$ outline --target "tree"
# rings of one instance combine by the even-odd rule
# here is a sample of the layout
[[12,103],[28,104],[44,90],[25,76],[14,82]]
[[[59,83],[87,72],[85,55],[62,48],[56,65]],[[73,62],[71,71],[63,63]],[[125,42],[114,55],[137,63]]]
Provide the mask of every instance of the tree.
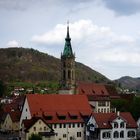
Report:
[[136,121],[140,116],[140,111],[139,106],[140,108],[140,97],[134,97],[134,98],[130,105],[130,111],[135,119]]
[[5,86],[2,80],[0,80],[0,96],[1,98],[4,94],[5,88]]
[[29,138],[29,140],[42,140],[42,137],[38,134],[32,134]]
[[112,100],[111,103],[111,105],[117,109],[117,111],[123,111],[121,112],[125,111],[128,111],[127,108],[128,110],[127,105],[128,104],[127,100],[121,99],[115,99],[117,100]]

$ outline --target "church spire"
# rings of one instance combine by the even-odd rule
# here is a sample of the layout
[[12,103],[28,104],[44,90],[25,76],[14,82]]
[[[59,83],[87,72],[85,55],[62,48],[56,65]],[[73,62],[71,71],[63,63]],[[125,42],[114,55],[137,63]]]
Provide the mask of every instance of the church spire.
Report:
[[62,56],[67,57],[73,57],[74,56],[71,45],[71,39],[69,33],[69,20],[67,23],[67,34],[65,40],[65,44]]
[[67,34],[66,39],[70,39],[69,30],[69,21],[67,21]]
[[73,53],[71,44],[71,40],[69,32],[69,22],[67,22],[67,31],[65,40],[65,44],[63,52],[61,55],[61,89],[62,89],[61,91],[65,89],[66,90],[70,93],[70,92],[74,93],[75,89],[75,55]]

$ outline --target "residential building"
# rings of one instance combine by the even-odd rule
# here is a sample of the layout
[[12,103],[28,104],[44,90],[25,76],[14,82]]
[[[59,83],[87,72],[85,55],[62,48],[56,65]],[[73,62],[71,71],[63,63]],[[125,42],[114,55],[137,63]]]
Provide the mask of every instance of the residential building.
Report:
[[115,139],[122,140],[136,140],[136,135],[137,125],[131,114],[128,112],[121,112],[123,113],[118,112],[116,113],[93,113],[93,114],[89,120],[87,124],[86,133],[86,140],[117,140]]
[[1,129],[7,131],[11,132],[14,131],[19,131],[19,123],[21,112],[19,111],[13,111],[15,110],[11,111],[7,113],[3,114],[3,121],[1,123]]
[[94,111],[98,113],[99,112],[106,113],[113,112],[111,111],[115,112],[115,109],[113,108],[111,108],[111,99],[116,99],[120,98],[120,97],[117,92],[115,88],[110,85],[101,84],[93,83],[79,83],[77,87],[77,94],[86,95],[88,98],[89,102],[92,107]]
[[[85,95],[63,95],[57,94],[59,95],[53,94],[49,95],[45,94],[44,95],[34,94],[27,94],[26,97],[21,115],[20,121],[20,125],[22,129],[22,133],[20,135],[22,139],[27,138],[26,140],[28,140],[26,131],[24,131],[28,129],[26,127],[25,129],[24,121],[27,120],[32,120],[32,118],[37,117],[39,117],[43,119],[44,125],[48,126],[52,129],[55,134],[55,138],[53,135],[54,140],[60,140],[65,139],[72,140],[74,139],[79,140],[83,140],[85,136],[84,134],[86,121],[87,121],[92,112],[92,110]],[[48,131],[41,129],[42,131],[35,129],[36,133],[41,133],[43,137]],[[32,129],[28,135],[28,137],[31,135]],[[36,125],[35,122],[32,126],[34,127]]]

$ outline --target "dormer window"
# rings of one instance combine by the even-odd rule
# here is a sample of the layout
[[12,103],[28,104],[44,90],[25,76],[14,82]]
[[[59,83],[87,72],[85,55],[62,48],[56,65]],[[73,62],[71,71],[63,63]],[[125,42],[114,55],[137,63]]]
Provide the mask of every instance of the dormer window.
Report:
[[116,122],[114,122],[114,128],[118,128],[118,123]]
[[84,93],[86,92],[82,89],[81,88],[82,93]]
[[52,120],[52,116],[45,116],[45,119],[48,120]]
[[66,114],[63,112],[57,112],[57,116],[59,120],[65,120],[66,118]]
[[95,94],[95,92],[92,88],[92,93]]
[[120,124],[120,128],[124,128],[124,122],[121,122]]

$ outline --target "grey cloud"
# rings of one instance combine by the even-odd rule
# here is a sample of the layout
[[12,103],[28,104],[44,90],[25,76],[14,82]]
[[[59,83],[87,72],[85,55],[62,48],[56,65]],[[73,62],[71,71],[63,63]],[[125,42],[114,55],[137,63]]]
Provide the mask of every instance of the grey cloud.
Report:
[[106,6],[107,7],[112,10],[116,12],[116,14],[121,15],[129,15],[134,14],[138,12],[140,12],[140,1],[138,0],[103,0],[103,1]]
[[48,7],[56,5],[59,5],[62,4],[67,6],[65,7],[70,6],[72,5],[70,4],[77,4],[81,2],[86,3],[93,1],[97,1],[95,0],[0,0],[0,9],[13,10],[17,10],[22,11],[27,9],[35,5],[37,6],[42,5],[40,6]]
[[32,0],[26,1],[28,0],[0,0],[0,9],[13,10],[19,10],[20,11],[21,10],[22,11],[27,9],[31,3]]

